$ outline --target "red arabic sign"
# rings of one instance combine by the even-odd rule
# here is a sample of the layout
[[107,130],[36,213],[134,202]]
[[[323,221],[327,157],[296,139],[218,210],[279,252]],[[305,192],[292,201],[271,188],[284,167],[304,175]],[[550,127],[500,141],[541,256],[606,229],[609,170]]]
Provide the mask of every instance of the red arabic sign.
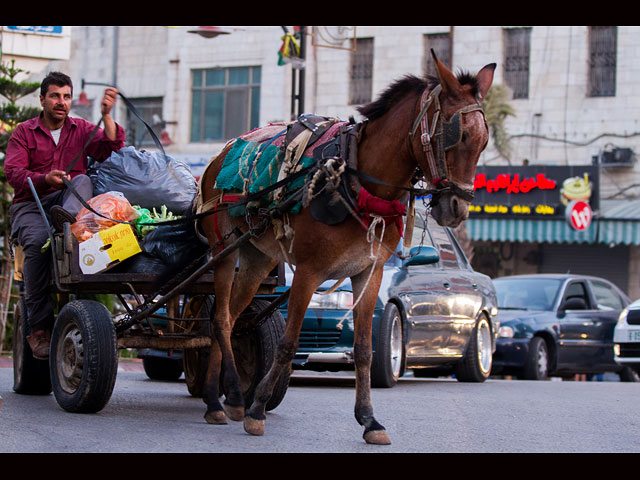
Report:
[[474,182],[474,199],[469,209],[470,217],[499,218],[553,218],[560,219],[565,217],[565,208],[571,201],[579,200],[587,203],[593,213],[599,208],[599,172],[597,166],[590,165],[574,166],[546,166],[542,165],[516,166],[481,166],[477,167]]
[[485,188],[488,193],[493,193],[501,190],[505,190],[507,194],[518,193],[527,193],[536,188],[543,190],[548,190],[553,189],[557,186],[555,181],[547,178],[544,173],[539,173],[533,178],[524,178],[520,181],[520,175],[500,174],[493,180],[488,180],[485,173],[476,175],[474,182],[474,190]]

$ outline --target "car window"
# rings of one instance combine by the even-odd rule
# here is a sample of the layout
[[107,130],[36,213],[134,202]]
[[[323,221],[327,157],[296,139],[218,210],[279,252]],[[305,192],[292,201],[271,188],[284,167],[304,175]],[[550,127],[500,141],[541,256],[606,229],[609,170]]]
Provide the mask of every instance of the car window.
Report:
[[434,242],[429,232],[429,227],[425,228],[424,218],[422,214],[418,212],[416,212],[414,227],[413,232],[411,245],[414,246],[422,245],[429,246],[434,246]]
[[541,278],[502,278],[493,280],[495,287],[498,300],[498,308],[509,309],[519,309],[549,311],[551,310],[561,284],[559,280],[555,279]]
[[[424,213],[416,210],[415,220],[413,232],[411,239],[411,247],[421,246],[420,245],[433,247],[437,249],[431,236],[428,224],[425,229]],[[437,269],[441,265],[437,262],[433,264],[420,265],[419,269]],[[401,244],[403,241],[401,238]]]
[[616,292],[614,287],[604,282],[592,280],[591,283],[592,289],[597,302],[597,309],[602,310],[621,310],[624,308],[624,304],[618,293]]
[[462,268],[466,268],[472,271],[472,268],[456,236],[453,230],[449,228],[446,229],[451,240],[452,245],[458,257],[459,264]]
[[450,238],[445,230],[445,228],[437,224],[437,223],[432,217],[428,217],[427,223],[430,232],[435,243],[436,248],[439,250],[441,263],[445,269],[460,269],[458,259]]
[[587,307],[581,307],[587,309],[591,308],[587,293],[586,286],[583,282],[571,282],[567,287],[564,295],[563,302],[570,300],[578,299],[582,299]]

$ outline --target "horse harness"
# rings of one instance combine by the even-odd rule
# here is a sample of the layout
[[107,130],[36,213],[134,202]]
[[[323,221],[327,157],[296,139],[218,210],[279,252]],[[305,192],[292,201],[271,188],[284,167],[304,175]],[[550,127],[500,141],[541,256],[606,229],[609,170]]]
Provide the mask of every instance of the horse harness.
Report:
[[[379,209],[371,214],[397,218],[404,213],[395,205],[398,201],[388,202],[368,194],[360,184],[360,179],[401,189],[410,193],[412,198],[431,194],[430,206],[434,205],[442,194],[449,191],[468,201],[473,200],[473,189],[462,187],[449,180],[445,154],[462,141],[462,115],[475,111],[484,113],[480,102],[458,109],[447,121],[442,113],[439,97],[442,87],[438,85],[430,90],[426,88],[420,98],[420,111],[413,124],[409,136],[410,140],[421,129],[421,141],[435,189],[423,189],[389,184],[357,170],[357,146],[367,121],[356,123],[352,118],[339,127],[337,135],[331,140],[315,147],[313,155],[314,165],[301,170],[293,163],[287,165],[277,184],[250,195],[224,194],[195,209],[197,218],[241,205],[246,205],[271,191],[276,190],[281,201],[269,209],[258,209],[258,217],[269,217],[277,223],[298,201],[309,207],[313,218],[329,225],[339,224],[350,214],[361,221],[368,216],[359,197],[367,197],[367,204]],[[282,148],[286,151],[285,162],[294,157],[298,160],[304,151],[315,144],[328,129],[336,123],[338,119],[305,114],[287,126],[286,130],[275,136],[286,135]],[[287,191],[287,184],[304,174],[308,178],[303,187],[292,191]],[[419,166],[413,180],[414,184],[424,176]],[[435,109],[430,126],[427,112],[433,104]],[[432,140],[436,142],[437,158],[433,151]]]
[[[442,88],[440,84],[431,90],[426,89],[421,96],[421,111],[414,121],[413,126],[409,134],[409,140],[410,148],[413,149],[411,140],[417,132],[420,127],[421,131],[421,142],[433,180],[432,182],[436,190],[435,197],[447,191],[451,191],[461,198],[470,202],[474,199],[473,189],[462,187],[449,180],[448,170],[445,156],[446,152],[457,146],[462,141],[462,114],[477,111],[484,113],[481,103],[472,104],[457,110],[448,121],[443,117],[439,98]],[[435,109],[430,127],[427,112],[433,103]],[[437,159],[433,153],[432,140],[436,140],[437,150]]]

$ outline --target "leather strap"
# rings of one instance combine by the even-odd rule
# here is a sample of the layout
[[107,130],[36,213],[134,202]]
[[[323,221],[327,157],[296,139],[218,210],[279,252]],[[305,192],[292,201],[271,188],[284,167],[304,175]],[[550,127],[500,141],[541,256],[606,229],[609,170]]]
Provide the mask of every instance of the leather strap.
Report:
[[[442,193],[447,190],[451,190],[457,195],[470,202],[473,198],[473,190],[461,187],[454,182],[449,181],[445,152],[459,143],[462,135],[461,126],[458,135],[458,139],[455,143],[445,144],[445,125],[450,125],[442,115],[439,98],[442,88],[440,84],[432,90],[425,89],[421,97],[421,109],[413,124],[410,134],[410,139],[414,137],[419,127],[421,131],[420,138],[433,184],[437,192]],[[474,111],[484,112],[481,105],[477,103],[466,106],[456,111],[448,121],[453,122],[456,116],[461,123],[461,115]],[[435,108],[430,126],[427,112],[433,103]],[[435,137],[437,147],[437,158],[433,152],[432,142]]]

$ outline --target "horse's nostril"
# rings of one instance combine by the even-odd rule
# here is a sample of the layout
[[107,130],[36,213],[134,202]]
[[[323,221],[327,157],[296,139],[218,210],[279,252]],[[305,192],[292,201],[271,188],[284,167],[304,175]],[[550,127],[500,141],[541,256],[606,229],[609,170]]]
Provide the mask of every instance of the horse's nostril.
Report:
[[456,217],[459,215],[459,203],[457,197],[453,196],[451,200],[451,211],[453,216]]

